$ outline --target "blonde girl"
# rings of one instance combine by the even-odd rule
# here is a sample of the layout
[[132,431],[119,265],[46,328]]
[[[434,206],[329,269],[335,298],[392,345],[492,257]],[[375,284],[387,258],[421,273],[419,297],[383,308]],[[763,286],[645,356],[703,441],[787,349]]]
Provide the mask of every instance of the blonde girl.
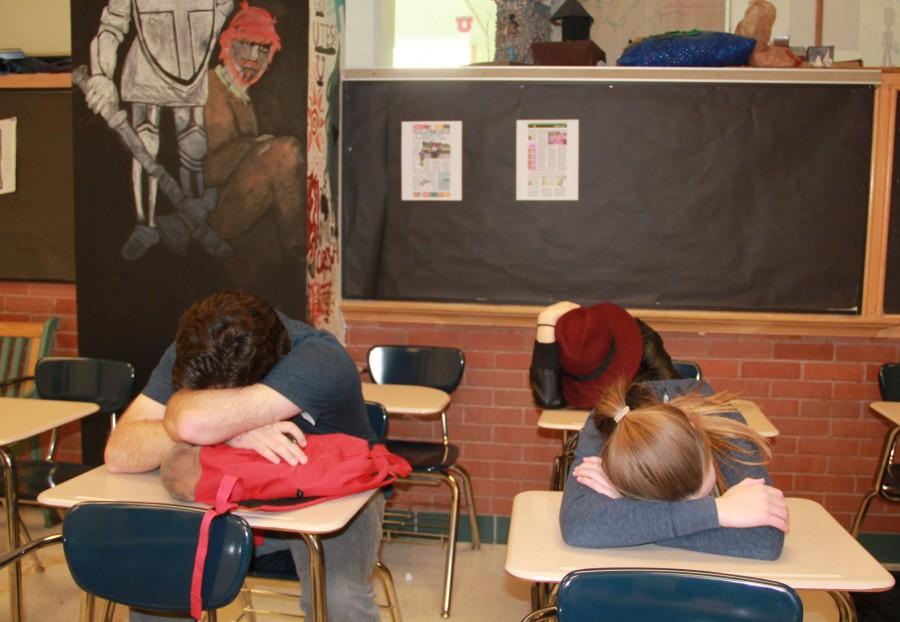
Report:
[[764,465],[771,455],[768,445],[727,404],[728,395],[700,396],[692,393],[663,403],[654,392],[654,387],[618,382],[606,391],[580,436],[573,470],[564,495],[560,518],[564,539],[570,544],[595,547],[624,546],[654,542],[659,544],[744,557],[775,559],[780,554],[789,520],[783,493],[772,486]]

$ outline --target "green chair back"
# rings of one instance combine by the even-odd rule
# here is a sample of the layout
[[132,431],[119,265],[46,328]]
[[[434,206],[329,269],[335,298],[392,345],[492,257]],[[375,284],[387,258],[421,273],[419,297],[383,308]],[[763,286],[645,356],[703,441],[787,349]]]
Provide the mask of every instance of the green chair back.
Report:
[[33,378],[37,362],[42,358],[49,355],[53,347],[60,319],[53,317],[42,323],[36,322],[0,322],[0,397],[32,397],[36,396]]

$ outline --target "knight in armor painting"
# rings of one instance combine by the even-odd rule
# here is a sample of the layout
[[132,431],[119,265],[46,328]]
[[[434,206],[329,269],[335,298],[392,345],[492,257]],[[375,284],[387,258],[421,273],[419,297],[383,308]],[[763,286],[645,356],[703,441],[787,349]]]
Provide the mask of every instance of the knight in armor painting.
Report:
[[[90,45],[91,76],[86,85],[87,104],[98,114],[106,107],[117,108],[120,101],[130,104],[130,123],[152,158],[156,158],[160,145],[160,121],[164,110],[170,110],[174,121],[179,162],[178,181],[185,196],[200,197],[206,189],[202,165],[207,153],[207,137],[203,111],[208,91],[208,65],[219,34],[233,8],[234,0],[109,0],[101,15],[99,30]],[[160,240],[156,219],[158,178],[148,174],[136,156],[132,163],[132,182],[136,220],[135,228],[120,251],[125,260],[139,259]],[[122,61],[120,46],[133,25],[136,35]],[[120,83],[118,89],[113,80],[120,61],[122,63]],[[206,250],[215,255],[222,247],[209,246]]]

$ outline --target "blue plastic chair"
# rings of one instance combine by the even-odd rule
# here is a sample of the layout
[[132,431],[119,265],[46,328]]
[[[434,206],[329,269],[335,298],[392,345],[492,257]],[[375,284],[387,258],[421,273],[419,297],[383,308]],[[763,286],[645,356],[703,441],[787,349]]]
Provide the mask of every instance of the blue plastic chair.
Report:
[[678,373],[681,378],[688,379],[701,380],[702,374],[699,364],[690,361],[678,360],[673,360],[672,365]]
[[796,592],[787,585],[761,579],[685,570],[653,569],[593,569],[574,571],[565,576],[559,586],[556,605],[533,612],[522,621],[531,622],[557,617],[558,622],[572,622],[646,620],[680,622],[802,622],[803,604]]
[[[448,486],[451,497],[448,525],[436,524],[432,530],[426,518],[418,517],[418,532],[404,529],[409,524],[407,513],[386,512],[386,533],[405,536],[440,537],[445,531],[448,541],[441,605],[443,618],[450,615],[460,493],[465,495],[473,550],[481,548],[471,478],[465,469],[458,463],[459,449],[449,441],[446,412],[441,412],[442,442],[386,439],[388,450],[406,459],[413,468],[413,473],[402,481],[406,484],[420,484],[432,486],[437,482]],[[446,347],[407,345],[377,345],[370,348],[367,358],[368,373],[376,384],[401,384],[425,386],[451,393],[459,386],[465,367],[465,355],[460,349]]]
[[[27,544],[0,560],[0,569],[45,544],[62,542],[69,571],[78,587],[89,595],[88,612],[93,610],[93,597],[98,596],[111,602],[157,612],[189,614],[191,580],[200,524],[204,510],[167,505],[90,502],[74,506],[64,519],[62,532]],[[226,606],[236,597],[242,585],[253,551],[253,533],[244,518],[227,513],[211,521],[208,550],[202,584],[202,604],[211,621],[215,621],[215,609]]]
[[[877,496],[886,502],[895,503],[900,502],[900,463],[894,463],[894,456],[900,433],[900,426],[894,424],[887,432],[875,477],[874,487],[863,498],[851,525],[850,532],[854,537],[858,537],[861,526],[872,500]],[[880,367],[878,377],[880,391],[883,401],[900,401],[900,363],[887,363]]]
[[[294,585],[298,584],[299,580],[291,553],[287,550],[282,550],[252,558],[248,572],[248,576],[289,582]],[[242,592],[244,612],[250,614],[252,621],[256,613],[271,614],[280,617],[290,618],[294,617],[299,618],[303,617],[299,612],[295,614],[258,609],[253,604],[253,594],[260,593],[269,596],[282,596],[290,599],[294,605],[300,600],[296,589],[282,590],[269,589],[260,590],[245,586]],[[383,584],[388,604],[380,607],[390,610],[392,622],[402,622],[399,604],[391,572],[379,558],[375,566],[375,573]],[[379,442],[383,443],[387,433],[388,413],[380,403],[365,402],[366,410],[369,422]]]
[[[136,371],[131,364],[123,361],[81,357],[46,357],[39,362],[35,371],[35,381],[38,396],[44,399],[93,402],[99,406],[98,412],[80,421],[83,435],[98,435],[96,445],[102,449],[111,429],[115,426],[117,414],[131,401]],[[95,455],[83,457],[83,463],[92,466],[98,466],[103,463],[102,451]],[[54,433],[48,453],[48,460],[52,459],[56,439]]]

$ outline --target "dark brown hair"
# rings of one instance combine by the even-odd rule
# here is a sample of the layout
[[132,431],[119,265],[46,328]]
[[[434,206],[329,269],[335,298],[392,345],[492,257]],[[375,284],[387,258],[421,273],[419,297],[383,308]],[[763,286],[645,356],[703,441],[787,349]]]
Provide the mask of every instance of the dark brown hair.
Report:
[[185,311],[179,322],[176,338],[176,358],[172,372],[172,384],[176,390],[181,388],[198,389],[247,386],[260,381],[289,350],[290,343],[286,328],[272,306],[260,297],[240,291],[227,291],[213,294],[195,303]]

